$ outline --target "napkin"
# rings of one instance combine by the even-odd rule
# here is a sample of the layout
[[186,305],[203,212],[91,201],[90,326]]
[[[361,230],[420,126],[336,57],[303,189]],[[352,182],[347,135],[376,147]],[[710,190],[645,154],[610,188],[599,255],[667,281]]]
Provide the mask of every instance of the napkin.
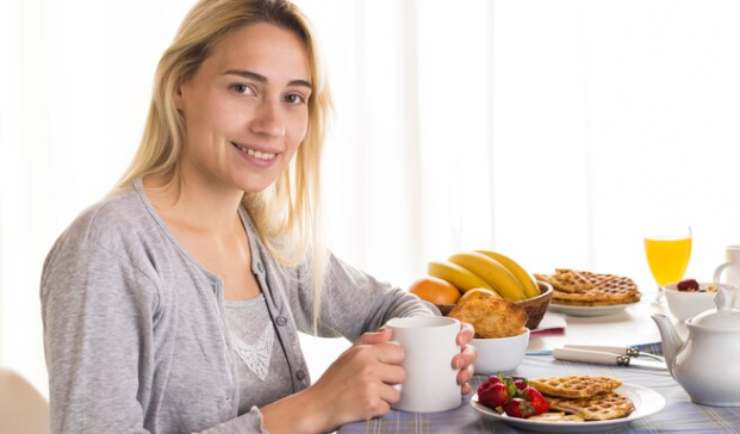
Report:
[[565,332],[566,324],[566,320],[563,314],[547,311],[537,329],[532,330],[530,334],[532,336],[544,336],[563,335]]

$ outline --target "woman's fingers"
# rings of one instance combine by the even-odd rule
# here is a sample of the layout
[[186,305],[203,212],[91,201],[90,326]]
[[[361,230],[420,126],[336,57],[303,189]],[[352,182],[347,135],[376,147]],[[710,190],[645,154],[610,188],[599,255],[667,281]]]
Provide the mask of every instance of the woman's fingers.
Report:
[[460,370],[457,375],[457,383],[464,387],[473,378],[474,374],[474,365],[470,365],[465,368]]
[[474,328],[470,323],[462,322],[461,325],[461,329],[457,336],[456,340],[458,345],[463,346],[470,342],[474,337],[475,331],[474,333]]
[[463,395],[467,395],[471,393],[472,392],[472,388],[469,383],[463,383],[462,389],[462,393]]
[[405,356],[405,352],[403,348],[396,343],[386,342],[385,343],[377,344],[374,348],[378,356],[378,360],[382,363],[388,364],[399,365],[404,361]]
[[404,368],[400,366],[390,365],[382,365],[378,371],[378,379],[383,383],[388,385],[403,384],[406,379],[406,373]]
[[461,352],[453,358],[453,366],[459,370],[457,377],[457,381],[462,387],[462,393],[466,394],[470,393],[471,389],[469,382],[473,377],[474,373],[474,363],[477,357],[476,349],[470,344],[466,344]]
[[390,384],[397,384],[405,381],[405,371],[402,365],[405,356],[403,348],[399,345],[395,343],[387,342],[375,345],[356,345],[349,351],[352,351],[352,356],[362,368],[354,374],[361,376],[367,381],[373,382],[375,381]]
[[473,365],[477,357],[477,351],[474,346],[470,344],[463,345],[462,351],[454,356],[452,361],[454,369],[461,369],[469,365]]
[[399,390],[391,385],[384,384],[379,387],[379,394],[381,399],[391,405],[399,401],[400,399],[400,394]]

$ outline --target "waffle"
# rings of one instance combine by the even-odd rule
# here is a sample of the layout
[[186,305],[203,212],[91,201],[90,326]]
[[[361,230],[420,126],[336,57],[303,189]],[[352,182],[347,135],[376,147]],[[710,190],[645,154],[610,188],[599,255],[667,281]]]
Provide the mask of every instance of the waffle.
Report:
[[528,380],[528,383],[544,394],[550,397],[561,398],[588,398],[601,393],[610,392],[619,387],[622,383],[618,380],[610,377],[598,376],[563,376],[561,377],[537,378]]
[[598,274],[586,271],[579,271],[567,269],[556,269],[556,273],[554,276],[555,284],[561,291],[570,293],[575,292],[580,292],[591,289],[616,276],[608,274]]
[[608,392],[586,398],[572,399],[557,399],[550,403],[552,409],[559,410],[574,414],[581,417],[587,421],[598,421],[614,419],[627,416],[635,409],[634,405],[630,399],[615,392]]
[[567,269],[556,269],[555,275],[535,274],[537,278],[552,284],[554,288],[553,301],[557,303],[588,306],[621,304],[637,302],[640,298],[640,294],[635,283],[630,278],[609,274],[600,274],[584,271],[579,271]]
[[545,422],[582,422],[585,420],[578,415],[574,414],[568,414],[564,412],[560,411],[556,412],[549,411],[538,415],[531,416],[527,419],[530,420]]

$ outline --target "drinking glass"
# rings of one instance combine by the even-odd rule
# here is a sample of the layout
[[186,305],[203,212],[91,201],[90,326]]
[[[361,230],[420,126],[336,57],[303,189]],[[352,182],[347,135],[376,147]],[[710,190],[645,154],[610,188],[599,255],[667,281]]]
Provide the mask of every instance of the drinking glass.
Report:
[[668,284],[679,282],[683,277],[688,265],[691,255],[692,235],[690,226],[666,230],[662,230],[648,233],[644,239],[644,245],[647,261],[652,275],[658,286],[658,292],[653,303],[658,304],[662,301],[663,293],[663,287]]

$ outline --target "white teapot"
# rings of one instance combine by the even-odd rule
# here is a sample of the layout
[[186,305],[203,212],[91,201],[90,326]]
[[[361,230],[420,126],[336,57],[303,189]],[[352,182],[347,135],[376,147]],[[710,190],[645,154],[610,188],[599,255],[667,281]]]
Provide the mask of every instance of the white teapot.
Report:
[[689,320],[686,324],[689,331],[688,339],[684,341],[679,335],[670,319],[666,315],[656,314],[652,316],[658,327],[662,338],[662,347],[668,369],[675,380],[686,390],[692,401],[698,404],[723,407],[740,407],[740,310],[732,308],[736,291],[731,285],[722,285],[714,299],[717,308],[706,311]]

